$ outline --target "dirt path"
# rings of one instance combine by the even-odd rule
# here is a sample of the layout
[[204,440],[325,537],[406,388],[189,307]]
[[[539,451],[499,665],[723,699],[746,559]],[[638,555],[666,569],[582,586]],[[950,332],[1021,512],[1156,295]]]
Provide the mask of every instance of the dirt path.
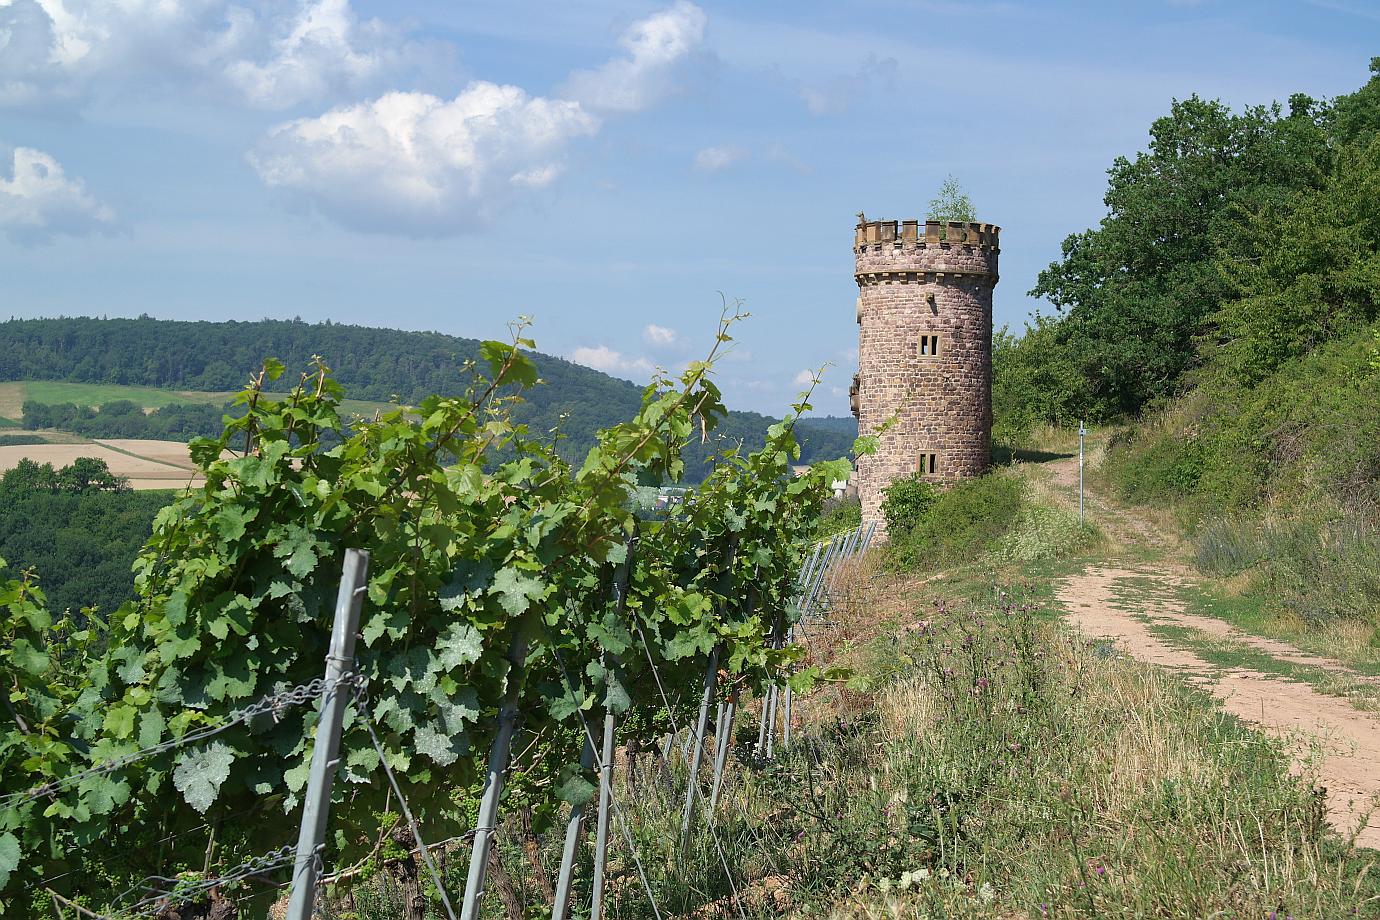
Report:
[[[1298,770],[1308,769],[1307,758],[1321,756],[1311,767],[1317,783],[1325,788],[1329,820],[1345,834],[1354,831],[1380,797],[1380,715],[1359,711],[1342,698],[1321,693],[1306,683],[1247,668],[1221,668],[1166,638],[1158,627],[1189,628],[1215,639],[1228,640],[1284,662],[1341,673],[1357,681],[1372,683],[1376,680],[1356,674],[1340,662],[1299,651],[1284,643],[1245,634],[1223,621],[1186,612],[1178,591],[1193,577],[1179,564],[1094,565],[1064,580],[1056,594],[1071,623],[1091,637],[1112,639],[1126,655],[1176,672],[1220,699],[1225,710],[1288,741]],[[1099,521],[1115,541],[1127,547],[1166,547],[1167,541],[1153,524],[1089,495]],[[1071,490],[1077,487],[1077,459],[1055,461],[1047,465],[1057,485]],[[1357,844],[1380,849],[1380,814],[1357,835]]]

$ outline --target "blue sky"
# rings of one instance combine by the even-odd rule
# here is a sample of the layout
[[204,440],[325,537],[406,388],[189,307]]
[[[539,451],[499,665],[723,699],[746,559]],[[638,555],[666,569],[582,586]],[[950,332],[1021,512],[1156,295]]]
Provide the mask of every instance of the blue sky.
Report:
[[1372,0],[1141,2],[710,2],[429,0],[0,0],[0,316],[139,315],[192,320],[294,316],[494,338],[519,313],[533,316],[538,347],[640,381],[654,365],[674,367],[708,348],[723,297],[742,298],[752,314],[719,374],[730,405],[779,414],[804,369],[833,361],[816,407],[843,415],[856,347],[850,246],[853,217],[918,218],[946,175],[956,175],[984,220],[1003,226],[1002,280],[996,291],[996,323],[1018,327],[1038,304],[1024,295],[1065,236],[1100,219],[1106,167],[1144,147],[1150,122],[1191,92],[1241,106],[1305,93],[1326,98],[1361,86],[1380,31],[1380,3]]

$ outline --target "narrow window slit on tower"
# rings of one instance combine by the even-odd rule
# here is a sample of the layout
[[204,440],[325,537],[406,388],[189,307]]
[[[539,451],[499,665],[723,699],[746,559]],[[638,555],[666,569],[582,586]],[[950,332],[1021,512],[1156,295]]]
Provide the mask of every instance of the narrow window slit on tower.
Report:
[[935,475],[937,471],[937,462],[938,454],[935,452],[925,452],[920,454],[917,461],[916,472],[921,475]]
[[918,342],[918,353],[920,357],[937,357],[939,353],[939,335],[920,335]]

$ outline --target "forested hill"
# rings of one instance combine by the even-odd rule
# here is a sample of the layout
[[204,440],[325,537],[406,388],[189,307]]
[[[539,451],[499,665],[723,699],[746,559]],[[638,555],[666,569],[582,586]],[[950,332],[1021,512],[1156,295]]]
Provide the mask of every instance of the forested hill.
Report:
[[[281,359],[289,368],[304,368],[313,355],[323,355],[352,399],[413,402],[433,393],[455,393],[462,387],[461,364],[478,356],[479,341],[440,334],[300,321],[189,322],[152,319],[75,318],[13,319],[0,323],[0,381],[51,380],[215,392],[239,389],[267,355]],[[544,385],[533,390],[517,415],[536,432],[559,426],[569,436],[563,451],[576,456],[591,446],[594,431],[632,416],[640,402],[640,386],[554,356],[534,355]],[[801,426],[803,462],[847,456],[857,431],[853,418],[805,420]],[[718,430],[721,437],[760,447],[771,418],[751,412],[732,412]],[[687,460],[688,476],[698,479],[712,444]]]

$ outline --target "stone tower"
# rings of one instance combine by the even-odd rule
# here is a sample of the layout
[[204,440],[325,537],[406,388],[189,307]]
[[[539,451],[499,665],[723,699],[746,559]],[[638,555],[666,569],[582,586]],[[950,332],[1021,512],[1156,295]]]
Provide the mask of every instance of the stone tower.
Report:
[[855,235],[855,279],[860,289],[855,313],[859,327],[859,370],[849,394],[861,435],[873,434],[893,415],[896,421],[880,436],[878,452],[859,460],[857,473],[863,520],[886,528],[880,510],[883,490],[894,480],[917,473],[939,483],[982,474],[990,465],[992,416],[991,395],[993,289],[998,280],[999,228],[990,224],[926,221],[868,221],[860,213]]

